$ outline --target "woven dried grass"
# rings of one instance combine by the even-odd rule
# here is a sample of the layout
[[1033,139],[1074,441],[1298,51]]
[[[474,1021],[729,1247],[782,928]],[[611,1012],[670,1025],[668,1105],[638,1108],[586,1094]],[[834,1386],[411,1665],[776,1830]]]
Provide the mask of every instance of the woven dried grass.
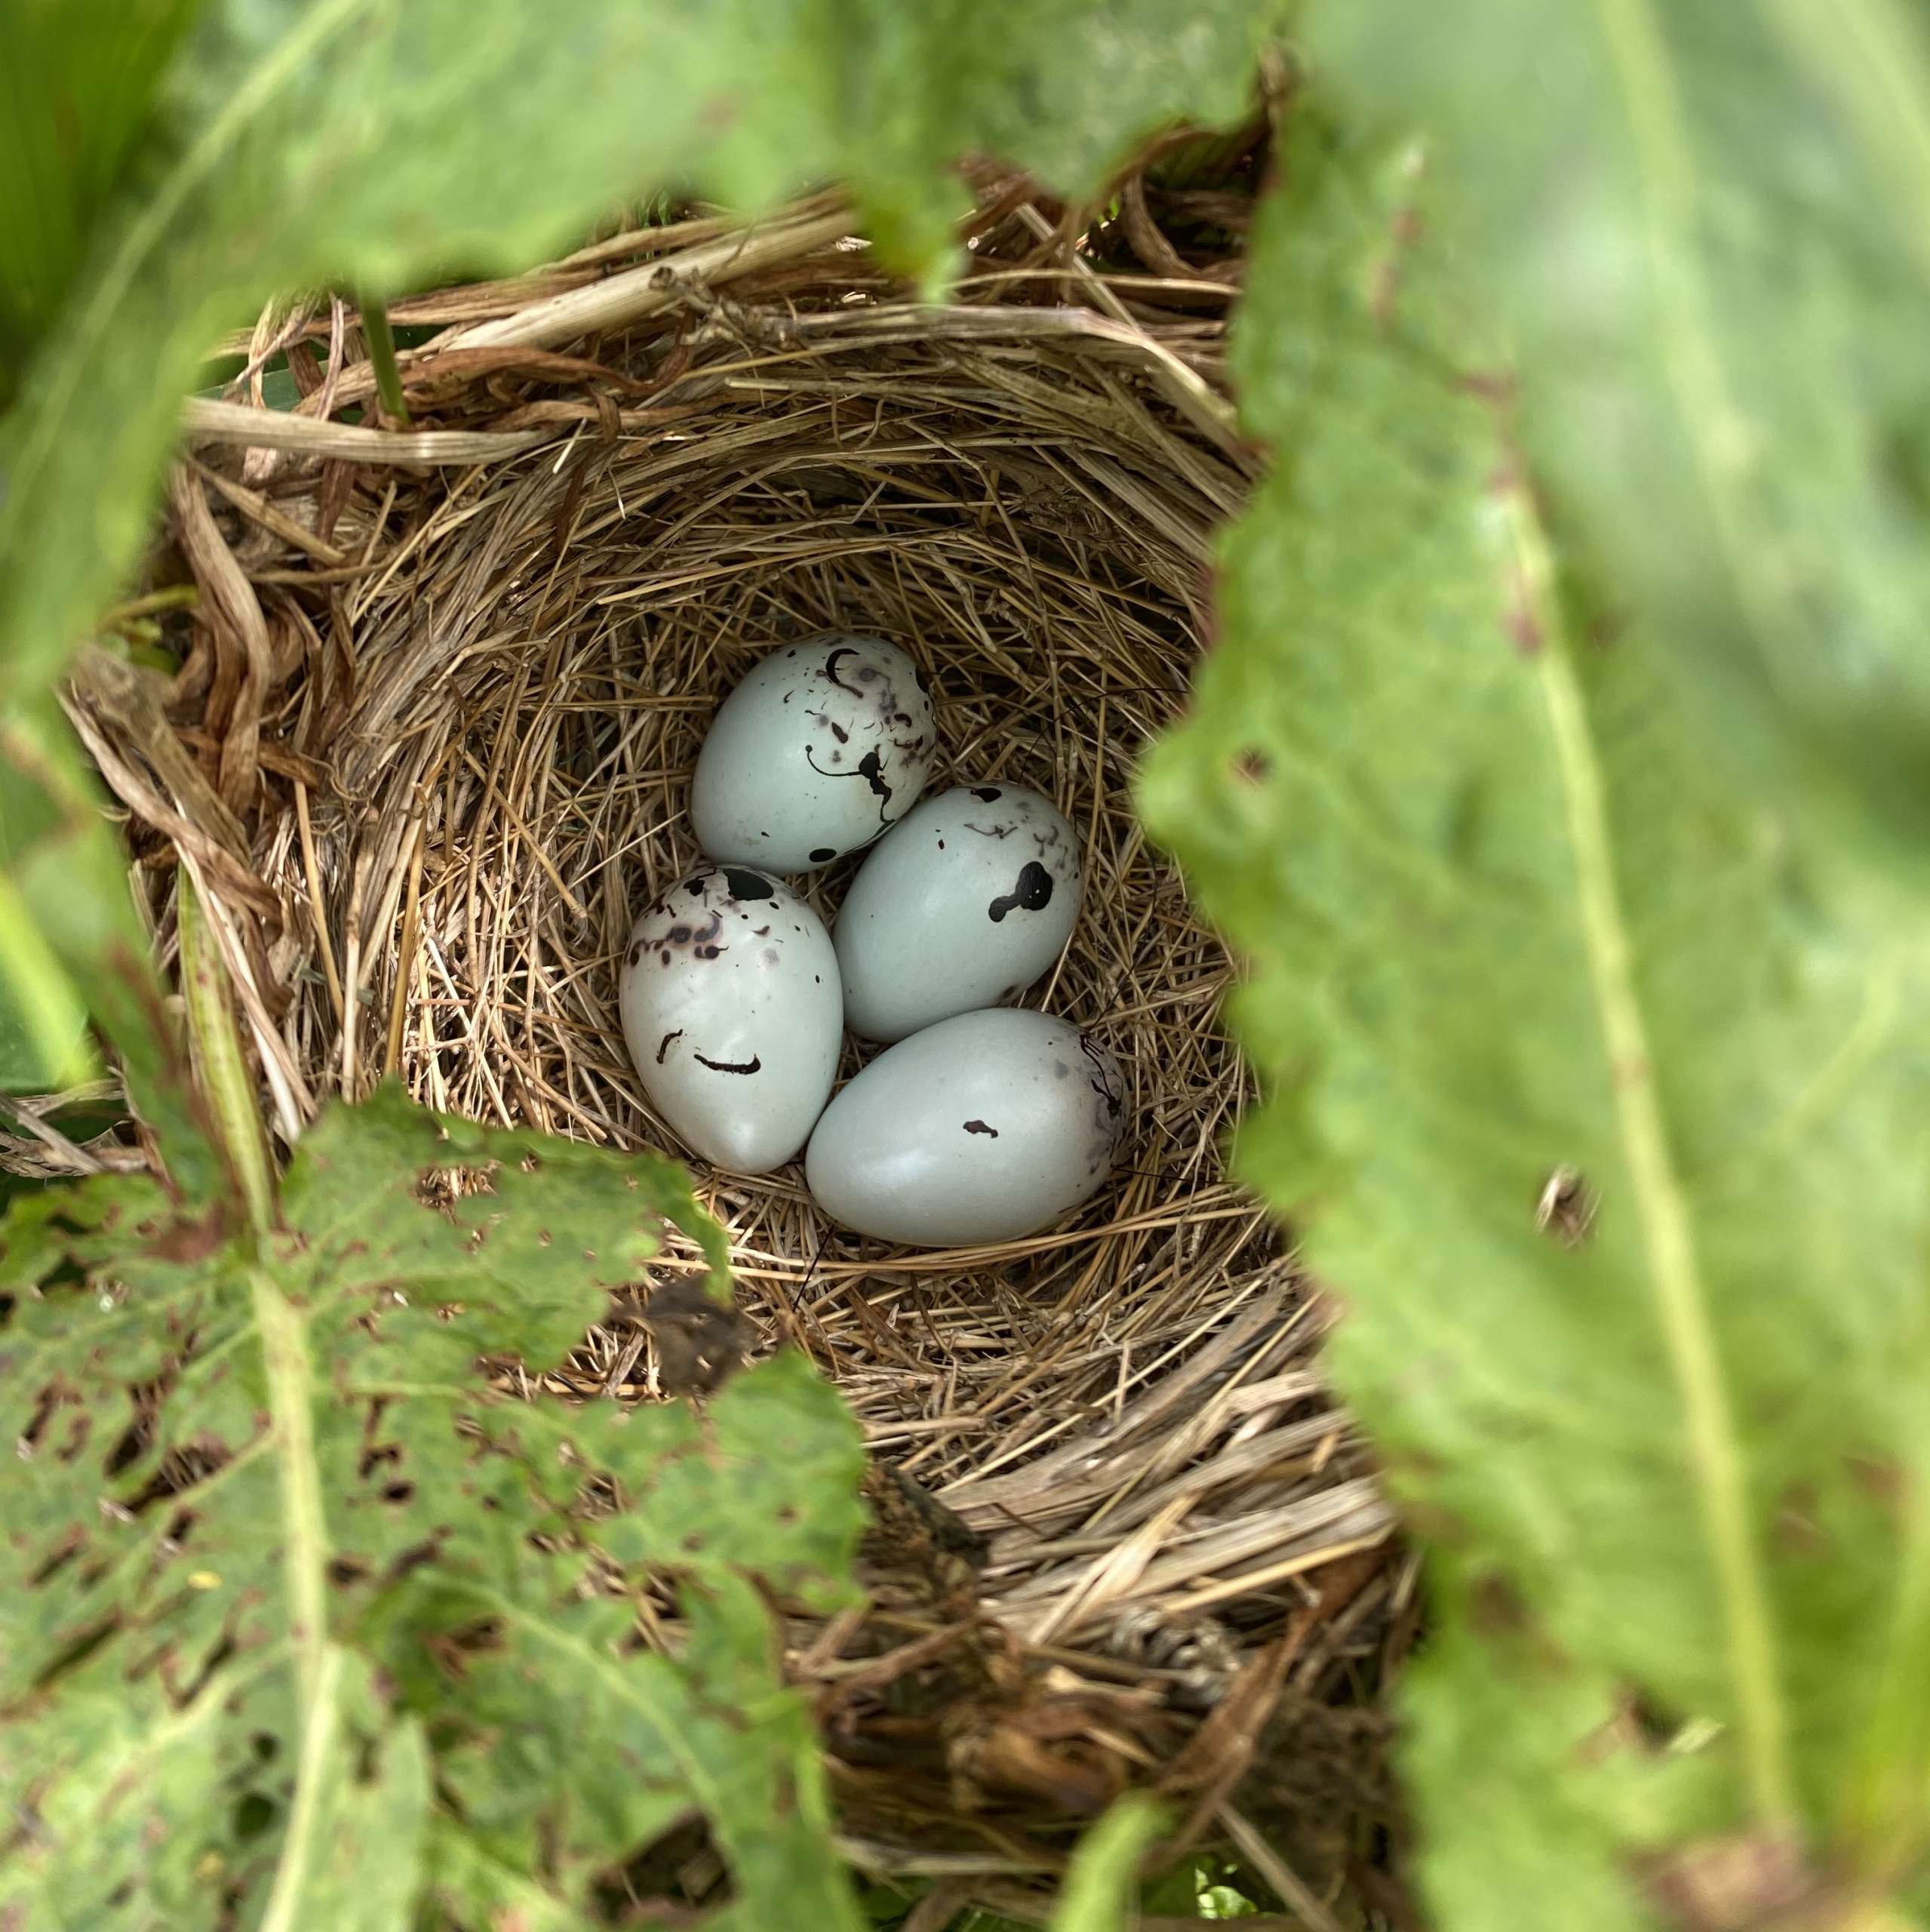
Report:
[[[1131,809],[1139,751],[1179,711],[1206,629],[1211,537],[1252,479],[1224,395],[1223,329],[1262,129],[1178,189],[1129,175],[1104,217],[1047,202],[1023,180],[982,177],[965,279],[946,306],[920,307],[875,264],[828,197],[744,233],[712,214],[621,231],[519,281],[444,291],[398,306],[398,323],[439,331],[403,358],[413,426],[383,422],[351,310],[318,302],[265,315],[227,402],[196,405],[148,593],[123,616],[157,622],[186,654],[171,681],[97,652],[75,680],[72,715],[121,801],[164,955],[176,866],[195,876],[239,990],[272,1124],[291,1140],[327,1094],[359,1094],[389,1071],[434,1106],[627,1147],[678,1146],[644,1103],[616,1023],[616,960],[634,913],[692,860],[685,788],[713,703],[768,647],[829,626],[877,632],[911,651],[932,677],[943,750],[935,783],[1012,780],[1055,796],[1086,838],[1088,900],[1068,952],[1029,1000],[1096,1029],[1129,1071],[1129,1134],[1113,1183],[1073,1223],[1030,1240],[966,1253],[896,1253],[828,1227],[792,1169],[751,1181],[696,1171],[701,1192],[730,1232],[741,1327],[694,1320],[674,1253],[554,1381],[587,1399],[648,1399],[781,1343],[804,1349],[846,1393],[877,1457],[866,1610],[792,1630],[791,1669],[817,1696],[852,1855],[874,1872],[940,1880],[940,1897],[1031,1918],[1077,1825],[1129,1783],[1177,1801],[1176,1845],[1224,1841],[1308,1924],[1360,1913],[1384,1826],[1375,1690],[1412,1629],[1410,1574],[1388,1541],[1388,1515],[1316,1359],[1323,1308],[1222,1158],[1251,1084],[1216,1016],[1234,969]],[[260,368],[284,353],[305,398],[292,414],[260,408]],[[66,1150],[42,1141],[42,1168],[125,1157],[111,1142]],[[847,872],[836,867],[809,888],[831,916]]]

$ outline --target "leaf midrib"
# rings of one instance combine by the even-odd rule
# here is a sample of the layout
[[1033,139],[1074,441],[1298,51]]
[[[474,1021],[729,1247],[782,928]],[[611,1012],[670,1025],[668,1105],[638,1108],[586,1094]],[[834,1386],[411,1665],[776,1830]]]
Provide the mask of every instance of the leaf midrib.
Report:
[[1713,1316],[1657,1086],[1629,931],[1618,888],[1605,777],[1571,649],[1553,592],[1554,568],[1546,540],[1520,490],[1508,499],[1517,558],[1544,640],[1536,663],[1563,795],[1585,952],[1612,1092],[1616,1131],[1630,1185],[1654,1304],[1683,1413],[1690,1469],[1710,1538],[1748,1790],[1763,1823],[1786,1826],[1795,1815],[1784,1708],[1767,1587],[1750,1523],[1745,1456],[1728,1389]]
[[1696,232],[1696,165],[1683,103],[1652,0],[1595,0],[1614,80],[1625,111],[1632,147],[1640,221],[1655,306],[1655,329],[1663,370],[1708,508],[1726,575],[1740,608],[1759,638],[1777,638],[1791,657],[1799,657],[1802,640],[1794,617],[1794,601],[1775,592],[1769,572],[1754,567],[1751,555],[1766,548],[1744,491],[1735,486],[1747,467],[1747,425],[1731,392],[1710,318],[1712,303],[1700,267]]

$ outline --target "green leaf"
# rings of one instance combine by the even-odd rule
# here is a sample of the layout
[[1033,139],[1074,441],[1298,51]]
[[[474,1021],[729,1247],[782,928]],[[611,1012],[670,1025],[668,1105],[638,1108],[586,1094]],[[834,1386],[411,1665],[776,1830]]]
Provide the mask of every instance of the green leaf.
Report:
[[1439,211],[1412,147],[1365,140],[1306,100],[1256,239],[1237,350],[1249,427],[1281,454],[1224,552],[1220,643],[1201,671],[1194,718],[1151,761],[1145,808],[1253,970],[1232,1017],[1272,1092],[1240,1143],[1243,1171],[1296,1221],[1310,1268],[1347,1310],[1330,1360],[1434,1551],[1437,1626],[1406,1691],[1424,1875],[1445,1927],[1511,1925],[1559,1895],[1563,1925],[1602,1930],[1658,1924],[1665,1875],[1739,1833],[1756,1866],[1882,1889],[1926,1848],[1926,1436],[1920,1394],[1930,1355],[1923,1266],[1930,1248],[1930,938],[1916,904],[1885,896],[1814,836],[1798,801],[1737,789],[1677,705],[1652,634],[1604,611],[1598,557],[1557,547],[1515,439],[1493,348],[1471,324]]
[[[862,1452],[836,1396],[793,1357],[741,1374],[706,1411],[512,1400],[496,1391],[478,1357],[555,1362],[658,1250],[666,1220],[718,1242],[669,1163],[438,1118],[386,1090],[360,1108],[327,1112],[297,1149],[273,1231],[257,1246],[210,1218],[187,1220],[152,1181],[108,1177],[20,1198],[0,1226],[0,1384],[6,1436],[23,1444],[0,1564],[0,1795],[34,1826],[0,1867],[0,1917],[17,1909],[23,1926],[398,1925],[426,1912],[456,1924],[572,1923],[600,1878],[693,1812],[707,1816],[730,1871],[730,1924],[856,1923],[837,1860],[809,1709],[784,1686],[767,1592],[829,1608],[848,1595]],[[638,1595],[650,1579],[673,1583],[684,1614],[675,1658],[642,1644]]]
[[[221,1182],[221,1166],[186,1075],[186,1060],[176,1028],[163,1007],[146,933],[138,917],[127,878],[127,857],[102,810],[105,801],[50,692],[11,708],[0,706],[0,900],[23,922],[0,943],[0,1008],[38,1015],[20,1069],[40,1073],[31,1085],[60,1084],[60,1035],[66,1020],[90,1011],[118,1047],[122,1075],[135,1112],[156,1131],[176,1185],[190,1202],[204,1203]],[[66,1063],[71,1069],[77,1054],[68,1035]]]
[[1600,546],[1603,578],[1658,635],[1710,742],[1775,803],[1795,796],[1919,868],[1930,831],[1930,392],[1920,346],[1930,266],[1930,26],[1922,8],[1889,0],[1664,6],[1655,1],[1392,0],[1373,7],[1317,3],[1306,15],[1314,62],[1335,86],[1397,126],[1423,128],[1448,184],[1471,279],[1508,318],[1519,349],[1523,435],[1536,463]]
[[93,1071],[85,1043],[86,1014],[71,983],[34,921],[22,894],[4,872],[0,872],[0,1092],[35,1093],[82,1082]]
[[1090,185],[1139,136],[1182,112],[1225,118],[1243,107],[1260,20],[1275,10],[1260,0],[1218,0],[1175,28],[1162,0],[952,0],[909,10],[879,0],[831,11],[811,0],[726,0],[706,8],[606,0],[573,9],[567,27],[518,0],[284,0],[263,6],[213,0],[174,69],[144,192],[125,198],[105,226],[91,270],[38,359],[0,453],[10,485],[0,505],[0,692],[52,673],[136,554],[177,408],[211,341],[272,292],[333,278],[386,292],[456,264],[521,267],[623,196],[659,184],[691,183],[745,208],[763,207],[820,178],[847,177],[893,219],[915,263],[930,261],[943,238],[934,214],[953,201],[940,171],[971,151],[994,149],[1071,188]]
[[117,187],[124,184],[150,109],[154,88],[202,0],[12,0],[0,17],[0,405],[11,400],[26,353],[48,327],[81,265],[96,223]]
[[1134,1795],[1118,1801],[1081,1841],[1073,1856],[1052,1921],[1052,1932],[1121,1932],[1135,1898],[1138,1863],[1157,1837],[1162,1823],[1159,1807],[1148,1798]]

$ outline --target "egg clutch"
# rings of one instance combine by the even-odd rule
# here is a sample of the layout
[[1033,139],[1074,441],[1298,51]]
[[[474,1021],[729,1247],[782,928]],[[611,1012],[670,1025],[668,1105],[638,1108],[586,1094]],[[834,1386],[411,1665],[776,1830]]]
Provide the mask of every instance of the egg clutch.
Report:
[[[806,1181],[823,1211],[850,1229],[903,1244],[949,1247],[1011,1240],[1044,1228],[1087,1199],[1109,1173],[1123,1119],[1125,1084],[1114,1057],[1063,1019],[1006,1006],[1052,966],[1071,935],[1083,878],[1074,831],[1050,801],[1007,783],[960,786],[920,801],[938,752],[930,693],[911,657],[877,638],[831,633],[772,651],[721,705],[699,756],[690,801],[693,830],[710,863],[681,881],[635,922],[621,967],[620,1011],[626,1043],[650,1102],[692,1149],[722,1168],[752,1174],[781,1166],[806,1146]],[[807,872],[865,851],[832,931],[779,876]],[[887,1048],[831,1098],[844,1027]]]

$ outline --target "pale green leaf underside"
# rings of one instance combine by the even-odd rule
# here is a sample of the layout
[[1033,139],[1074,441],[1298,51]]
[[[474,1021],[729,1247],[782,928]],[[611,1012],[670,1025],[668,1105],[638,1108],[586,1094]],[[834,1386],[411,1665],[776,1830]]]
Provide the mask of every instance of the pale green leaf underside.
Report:
[[[423,1911],[470,1925],[497,1903],[545,1900],[565,1923],[598,1876],[693,1810],[710,1819],[749,1924],[804,1900],[828,1928],[850,1922],[807,1710],[782,1687],[770,1617],[754,1583],[828,1607],[847,1589],[861,1451],[835,1396],[794,1358],[747,1371],[698,1417],[686,1408],[511,1401],[493,1393],[475,1358],[512,1349],[534,1367],[557,1360],[656,1250],[665,1217],[716,1240],[668,1163],[435,1118],[389,1093],[326,1115],[303,1142],[282,1192],[282,1224],[255,1263],[215,1224],[186,1222],[148,1181],[109,1178],[22,1198],[0,1226],[0,1423],[29,1450],[12,1481],[0,1585],[0,1791],[37,1829],[0,1867],[0,1915],[19,1906],[26,1927],[343,1924],[388,1928]],[[680,1580],[690,1638],[678,1663],[638,1648],[632,1593],[647,1573]]]
[[[1277,469],[1226,546],[1221,641],[1200,677],[1195,719],[1153,760],[1144,801],[1203,900],[1255,964],[1234,1018],[1276,1093],[1243,1138],[1244,1171],[1301,1223],[1309,1264],[1348,1308],[1332,1358],[1437,1552],[1443,1628],[1409,1695],[1428,1878],[1449,1927],[1526,1924],[1559,1892],[1566,1924],[1603,1930],[1649,1923],[1643,1860],[1707,1832],[1790,1821],[1853,1865],[1876,1833],[1921,1834],[1923,1684],[1895,1664],[1922,1652],[1922,1602],[1902,1558],[1918,1527],[1924,1257],[1930,1251],[1930,1073],[1922,923],[1820,857],[1799,816],[1729,786],[1674,705],[1650,636],[1595,598],[1590,552],[1557,565],[1510,438],[1500,361],[1471,326],[1447,267],[1446,218],[1406,148],[1364,144],[1307,103],[1256,246],[1239,349],[1249,426],[1279,452]],[[1600,1209],[1578,1241],[1538,1223],[1537,1204],[1560,1168],[1577,1170]],[[1701,1740],[1686,1758],[1603,1727],[1625,1699]],[[1889,1793],[1879,1825],[1845,1801],[1872,1778]],[[1870,1633],[1893,1618],[1907,1636],[1888,1662]],[[1872,1764],[1903,1752],[1906,1776],[1885,1783]]]
[[1667,641],[1667,663],[1734,771],[1775,797],[1802,792],[1809,809],[1919,872],[1930,824],[1930,386],[1920,352],[1930,273],[1930,19],[1910,0],[1737,0],[1736,5],[1664,5],[1658,0],[1387,0],[1370,7],[1317,0],[1306,11],[1308,48],[1322,75],[1367,111],[1424,131],[1459,214],[1471,275],[1515,332],[1523,378],[1523,432],[1538,464],[1586,520],[1617,595],[1640,608]]

